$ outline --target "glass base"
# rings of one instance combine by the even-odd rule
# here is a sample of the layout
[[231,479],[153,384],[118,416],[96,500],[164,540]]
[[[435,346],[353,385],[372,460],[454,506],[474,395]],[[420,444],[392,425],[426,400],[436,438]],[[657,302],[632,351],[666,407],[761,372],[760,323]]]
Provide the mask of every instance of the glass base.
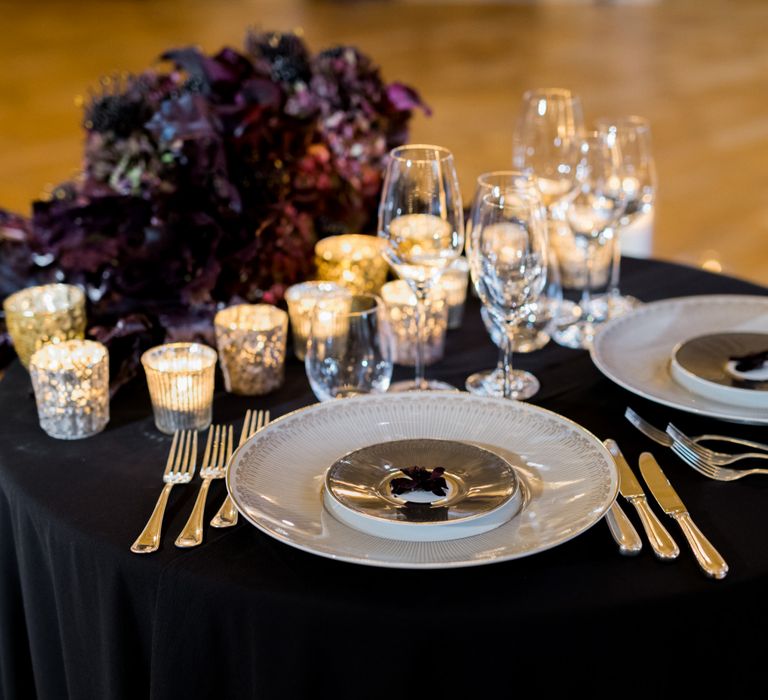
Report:
[[590,349],[596,333],[599,329],[601,324],[586,320],[580,321],[558,329],[551,334],[556,343],[562,346],[577,349]]
[[608,306],[608,317],[612,319],[620,317],[643,305],[639,299],[629,295],[622,295],[617,293],[609,295]]
[[448,383],[436,380],[425,380],[422,384],[417,384],[415,380],[406,380],[392,383],[389,388],[389,392],[399,393],[400,392],[428,390],[445,391],[459,391],[456,387]]
[[[504,397],[504,371],[498,367],[493,369],[472,374],[466,379],[465,386],[467,391],[476,395],[494,397]],[[531,373],[520,370],[513,370],[511,378],[512,386],[512,399],[523,400],[530,398],[540,390],[540,384],[537,378]]]

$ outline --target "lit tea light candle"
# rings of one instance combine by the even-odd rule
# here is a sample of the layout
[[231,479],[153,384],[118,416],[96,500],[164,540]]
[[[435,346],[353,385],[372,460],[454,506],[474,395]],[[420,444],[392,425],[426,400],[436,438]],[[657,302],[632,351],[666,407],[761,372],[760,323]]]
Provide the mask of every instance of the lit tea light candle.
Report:
[[354,293],[372,293],[377,294],[386,280],[388,265],[382,254],[386,245],[385,241],[374,236],[358,234],[347,234],[324,238],[315,245],[315,258],[318,279],[339,283]]
[[36,400],[40,425],[47,434],[57,439],[78,439],[88,437],[102,431],[109,420],[109,367],[108,352],[105,346],[98,342],[76,339],[45,345],[35,352],[30,359],[29,367]]
[[238,305],[226,308],[216,314],[214,322],[218,352],[227,392],[245,395],[263,395],[279,387],[283,384],[288,325],[288,314],[274,306],[266,304]]
[[[417,348],[416,296],[405,280],[396,280],[386,283],[381,290],[381,295],[395,340],[394,362],[401,365],[414,366]],[[430,293],[425,304],[424,335],[424,361],[427,366],[443,358],[448,318],[448,308],[443,290],[435,286]]]
[[441,276],[438,282],[439,288],[443,291],[448,308],[448,329],[461,328],[468,285],[469,265],[466,258],[460,256],[451,265]]
[[[313,312],[317,303],[321,301],[325,310],[348,313],[351,307],[353,294],[350,290],[339,284],[333,282],[319,281],[310,281],[291,286],[287,289],[285,294],[292,330],[295,354],[298,359],[304,360],[307,341],[310,330]],[[325,328],[322,324],[316,323],[314,332],[315,338],[331,336],[333,332],[333,325],[329,322]]]
[[47,343],[56,343],[71,339],[84,339],[86,323],[85,308],[85,295],[79,287],[65,284],[50,284],[26,288],[7,297],[3,304],[7,327],[17,353],[23,365],[27,368],[33,353]]
[[215,366],[217,358],[216,350],[198,343],[173,343],[154,347],[143,353],[141,360],[145,370],[157,428],[162,432],[172,434],[177,430],[202,430],[208,427],[211,421]]

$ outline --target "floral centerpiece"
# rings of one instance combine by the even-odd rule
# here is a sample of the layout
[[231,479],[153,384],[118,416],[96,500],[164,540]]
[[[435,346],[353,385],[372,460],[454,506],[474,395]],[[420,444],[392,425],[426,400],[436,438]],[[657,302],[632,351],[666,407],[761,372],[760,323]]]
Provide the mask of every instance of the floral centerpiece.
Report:
[[[213,56],[192,48],[169,51],[160,58],[171,64],[170,70],[148,70],[136,76],[105,80],[85,108],[85,149],[82,175],[55,188],[48,200],[34,202],[31,219],[0,210],[0,299],[23,286],[56,279],[84,286],[89,302],[89,335],[109,345],[117,365],[112,370],[118,385],[134,375],[142,349],[158,342],[199,339],[213,343],[212,320],[216,310],[231,303],[280,302],[286,287],[311,275],[315,239],[344,232],[372,230],[387,152],[406,141],[409,120],[415,107],[428,111],[413,89],[399,83],[385,84],[372,60],[353,47],[341,46],[312,55],[301,38],[293,34],[249,33],[243,53],[227,47]],[[6,333],[0,340],[0,363],[12,356]]]

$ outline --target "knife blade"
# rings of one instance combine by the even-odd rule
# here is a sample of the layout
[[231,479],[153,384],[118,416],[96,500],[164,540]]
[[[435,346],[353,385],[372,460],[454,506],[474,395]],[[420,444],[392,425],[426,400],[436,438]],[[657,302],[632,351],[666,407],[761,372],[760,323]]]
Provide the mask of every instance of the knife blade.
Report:
[[619,489],[622,496],[635,507],[654,553],[661,561],[673,560],[679,556],[680,551],[675,541],[651,509],[646,496],[639,482],[626,461],[617,444],[613,439],[604,440],[604,444],[613,457],[619,471],[620,483]]
[[700,566],[708,576],[718,579],[724,578],[728,572],[728,565],[719,553],[693,522],[685,506],[651,453],[645,452],[640,455],[639,461],[641,473],[651,492],[665,513],[678,522]]

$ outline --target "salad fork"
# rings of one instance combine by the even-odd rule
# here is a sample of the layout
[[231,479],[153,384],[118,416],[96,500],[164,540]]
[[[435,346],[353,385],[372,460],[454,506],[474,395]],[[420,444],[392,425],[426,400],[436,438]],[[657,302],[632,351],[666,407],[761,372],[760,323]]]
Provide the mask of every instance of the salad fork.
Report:
[[198,446],[196,431],[175,431],[169,453],[163,478],[165,484],[152,513],[144,529],[131,547],[131,551],[135,553],[148,553],[156,551],[159,546],[163,517],[172,487],[178,484],[185,484],[190,482],[194,475],[196,458]]
[[749,452],[732,454],[714,451],[698,444],[693,440],[677,429],[673,424],[669,423],[666,430],[668,435],[676,442],[681,444],[704,461],[716,466],[721,466],[734,463],[739,460],[750,458],[751,459],[763,459],[768,460],[768,453],[756,452]]
[[232,426],[212,425],[209,430],[206,446],[200,472],[203,481],[188,521],[175,541],[176,547],[187,548],[197,546],[203,542],[203,520],[206,500],[209,488],[213,479],[223,478],[226,473],[226,468],[232,453],[233,435]]
[[[242,446],[246,440],[270,422],[270,414],[269,410],[259,410],[258,412],[248,409],[246,413],[238,445],[238,447]],[[238,520],[238,513],[233,501],[228,493],[224,502],[210,523],[212,527],[221,528],[234,526]]]
[[768,474],[768,469],[761,468],[743,469],[733,469],[706,462],[702,457],[691,451],[684,443],[675,441],[672,446],[672,451],[676,454],[687,464],[703,475],[715,480],[724,481],[731,481],[739,479],[752,474]]

